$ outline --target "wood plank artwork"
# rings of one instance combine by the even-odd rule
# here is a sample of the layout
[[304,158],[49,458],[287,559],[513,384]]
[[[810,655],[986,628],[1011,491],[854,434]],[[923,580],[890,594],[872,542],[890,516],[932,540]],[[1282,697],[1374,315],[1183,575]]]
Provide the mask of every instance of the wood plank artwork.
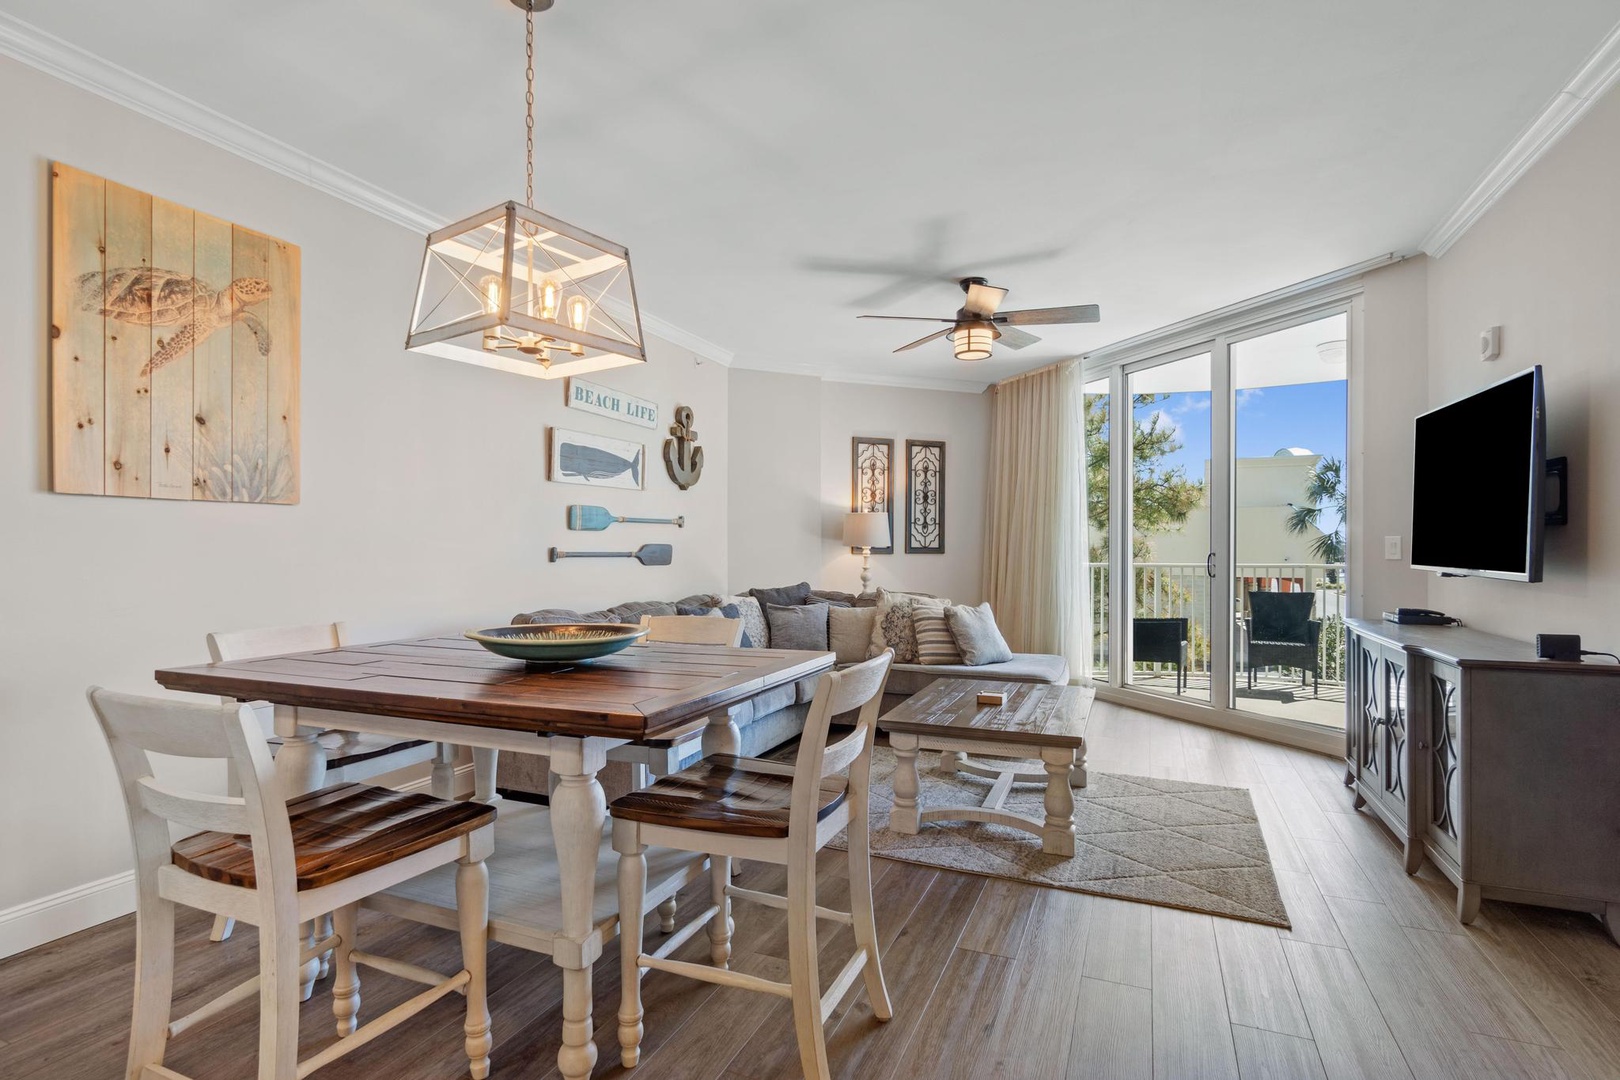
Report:
[[51,359],[52,363],[52,488],[62,493],[291,504],[299,499],[300,248],[56,162],[52,167]]
[[[885,513],[889,517],[890,537],[894,536],[893,519],[892,467],[894,444],[892,439],[855,436],[852,440],[852,490],[851,511]],[[893,554],[894,548],[892,541],[889,546],[871,549],[870,554]],[[860,554],[860,549],[851,549]]]

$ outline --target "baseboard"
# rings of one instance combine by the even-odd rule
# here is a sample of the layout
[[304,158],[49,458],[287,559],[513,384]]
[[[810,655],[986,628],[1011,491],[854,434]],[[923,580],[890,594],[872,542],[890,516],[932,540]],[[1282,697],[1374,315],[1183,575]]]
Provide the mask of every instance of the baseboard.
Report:
[[129,870],[0,911],[0,958],[8,957],[132,912],[135,907],[136,891],[133,871]]
[[[81,885],[0,911],[0,959],[14,955],[133,912],[135,908],[136,894],[133,871],[125,871],[100,880]],[[474,766],[469,763],[456,767],[454,786],[457,795],[473,791]],[[432,778],[425,776],[398,787],[403,791],[428,791]]]

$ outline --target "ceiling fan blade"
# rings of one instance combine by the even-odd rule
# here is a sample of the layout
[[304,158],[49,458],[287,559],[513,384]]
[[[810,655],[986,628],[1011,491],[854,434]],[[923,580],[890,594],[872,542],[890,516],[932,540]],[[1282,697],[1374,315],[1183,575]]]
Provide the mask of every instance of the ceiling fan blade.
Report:
[[951,333],[954,327],[948,327],[893,350],[896,353],[907,351],[937,339]]
[[968,286],[966,300],[963,306],[969,313],[984,317],[993,315],[1007,294],[1008,290],[984,284],[975,283]]
[[916,317],[862,314],[856,318],[869,319],[878,319],[908,321],[925,321],[955,323],[955,318]]
[[999,325],[1044,325],[1099,322],[1101,312],[1096,304],[1052,308],[1030,309],[1000,313],[993,320]]
[[1008,325],[998,325],[997,330],[1000,336],[997,340],[998,344],[1014,349],[1020,349],[1041,341],[1038,337]]

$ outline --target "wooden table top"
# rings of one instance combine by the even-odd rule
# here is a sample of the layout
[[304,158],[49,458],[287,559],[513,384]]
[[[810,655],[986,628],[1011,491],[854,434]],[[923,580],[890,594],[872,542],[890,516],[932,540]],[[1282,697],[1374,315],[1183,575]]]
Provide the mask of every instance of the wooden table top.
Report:
[[[1082,687],[1024,682],[952,678],[940,678],[877,720],[884,731],[935,737],[991,738],[998,742],[1083,749],[1091,695]],[[976,699],[979,692],[1002,692],[1008,695],[1005,706],[979,705]]]
[[394,716],[546,734],[642,739],[659,735],[772,688],[831,669],[833,653],[657,643],[635,645],[614,655],[552,671],[529,671],[523,662],[499,658],[468,639],[441,637],[344,647],[289,655],[158,670],[154,678],[166,688],[283,705]]

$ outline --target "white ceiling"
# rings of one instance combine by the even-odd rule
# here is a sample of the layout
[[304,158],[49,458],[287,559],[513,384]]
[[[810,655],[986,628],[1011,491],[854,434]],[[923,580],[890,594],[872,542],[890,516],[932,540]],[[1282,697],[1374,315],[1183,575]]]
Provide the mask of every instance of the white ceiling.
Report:
[[[1365,0],[1349,5],[1297,0],[831,0],[562,0],[539,20],[539,207],[630,246],[644,308],[734,352],[737,365],[863,379],[992,381],[1385,252],[1412,250],[1574,72],[1620,15],[1615,0]],[[506,0],[164,0],[121,5],[80,0],[0,0],[1,10],[450,219],[522,193],[522,15]],[[962,299],[954,284],[934,281],[907,295],[892,276],[829,270],[836,263],[914,263],[955,274],[979,271],[1012,291],[1005,308],[1099,302],[1104,320],[1096,326],[1038,329],[1044,342],[973,366],[954,361],[945,341],[892,357],[888,353],[931,327],[855,321],[858,311],[946,316]]]

